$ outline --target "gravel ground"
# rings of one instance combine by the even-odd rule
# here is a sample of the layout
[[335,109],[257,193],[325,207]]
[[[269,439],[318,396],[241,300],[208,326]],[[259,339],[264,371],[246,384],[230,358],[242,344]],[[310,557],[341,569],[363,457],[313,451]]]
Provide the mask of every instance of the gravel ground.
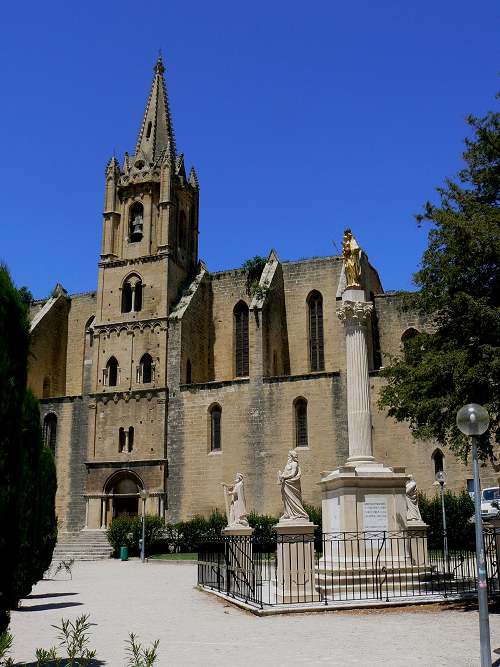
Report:
[[[476,611],[446,610],[430,607],[414,611],[395,609],[390,611],[334,612],[267,617],[257,617],[195,589],[196,569],[195,564],[122,562],[112,560],[75,563],[72,581],[60,574],[57,580],[41,581],[22,604],[22,608],[12,614],[11,630],[15,638],[13,653],[18,665],[34,661],[35,648],[56,645],[56,631],[50,625],[88,612],[94,624],[91,646],[97,650],[98,664],[120,667],[125,665],[124,641],[132,631],[146,644],[160,638],[158,667],[182,665],[278,665],[303,664],[412,666],[470,666],[479,664],[478,616]],[[495,665],[500,665],[500,614],[490,614],[493,660]]]

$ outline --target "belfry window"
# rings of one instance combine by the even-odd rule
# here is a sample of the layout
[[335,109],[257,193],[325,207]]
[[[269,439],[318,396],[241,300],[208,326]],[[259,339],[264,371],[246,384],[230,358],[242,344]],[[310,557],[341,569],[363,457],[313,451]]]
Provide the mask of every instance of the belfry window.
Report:
[[234,308],[234,345],[235,373],[236,377],[244,377],[249,375],[249,345],[248,316],[249,312],[247,304],[241,300]]
[[129,242],[137,242],[142,240],[143,236],[143,229],[144,207],[140,202],[136,202],[129,208]]
[[210,408],[209,412],[210,420],[210,451],[221,451],[221,422],[222,410],[220,406],[217,404]]
[[118,382],[119,369],[117,359],[113,356],[107,361],[106,367],[103,371],[103,384],[110,387],[117,386]]
[[323,324],[323,314],[322,295],[317,291],[312,291],[307,300],[308,308],[309,347],[310,369],[313,372],[324,370],[324,347]]
[[308,447],[308,437],[307,414],[307,401],[303,398],[299,398],[294,402],[295,424],[295,447]]
[[142,305],[143,285],[141,279],[136,275],[131,275],[124,281],[122,288],[122,296],[121,313],[138,312],[142,311]]
[[139,364],[137,368],[137,383],[147,384],[153,382],[154,382],[154,365],[152,357],[146,352],[141,358]]
[[44,445],[50,448],[50,449],[55,456],[56,441],[57,431],[57,417],[54,413],[50,413],[45,416],[43,426],[43,437]]
[[128,450],[130,453],[133,449],[134,441],[134,427],[130,426],[128,430]]

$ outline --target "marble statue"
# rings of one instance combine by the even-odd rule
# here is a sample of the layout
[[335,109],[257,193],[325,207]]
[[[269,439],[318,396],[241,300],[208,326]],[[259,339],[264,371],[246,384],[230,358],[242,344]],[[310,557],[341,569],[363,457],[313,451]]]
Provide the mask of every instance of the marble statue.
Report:
[[347,288],[357,287],[361,287],[361,255],[362,251],[349,228],[344,231],[342,247],[342,252]]
[[417,492],[417,486],[415,481],[412,475],[409,475],[406,485],[407,522],[408,523],[416,521],[422,522],[422,519],[418,505]]
[[235,527],[248,527],[246,504],[244,490],[243,474],[237,473],[233,484],[223,484],[226,506],[226,512],[228,523],[228,528]]
[[280,517],[280,521],[285,520],[308,519],[308,515],[304,508],[302,503],[301,484],[300,480],[301,474],[297,453],[293,450],[289,451],[287,463],[283,471],[278,471],[278,480],[281,486],[281,494],[284,506],[284,514]]

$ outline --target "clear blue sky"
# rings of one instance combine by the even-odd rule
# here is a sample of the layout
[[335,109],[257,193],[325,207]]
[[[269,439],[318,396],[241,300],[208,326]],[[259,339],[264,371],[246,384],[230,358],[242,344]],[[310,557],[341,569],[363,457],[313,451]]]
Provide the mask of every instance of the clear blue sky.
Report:
[[446,176],[452,176],[460,166],[466,115],[493,109],[497,90],[499,5],[492,0],[477,3],[461,0],[314,2],[161,1],[33,2],[3,4],[0,55],[2,153],[0,180],[3,189],[0,258],[7,263],[17,285],[27,285],[37,298],[47,295],[58,280],[72,293],[96,289],[105,164],[115,149],[120,158],[125,150],[133,151],[159,48],[163,52],[178,149],[198,171],[201,189],[200,254],[212,271],[240,266],[245,259],[275,248],[282,260],[335,253],[331,240],[340,243],[343,228],[349,225],[379,271],[386,289],[409,288],[426,242],[427,229],[418,230],[413,217]]

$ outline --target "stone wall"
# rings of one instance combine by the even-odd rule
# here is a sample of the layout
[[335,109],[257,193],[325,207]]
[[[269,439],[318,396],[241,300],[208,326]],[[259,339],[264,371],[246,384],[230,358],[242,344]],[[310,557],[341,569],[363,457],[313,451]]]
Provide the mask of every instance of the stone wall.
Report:
[[64,296],[60,296],[32,331],[31,337],[30,356],[28,362],[28,385],[37,398],[52,396],[64,396],[66,392],[66,351],[68,336],[68,313],[70,309],[70,300]]

